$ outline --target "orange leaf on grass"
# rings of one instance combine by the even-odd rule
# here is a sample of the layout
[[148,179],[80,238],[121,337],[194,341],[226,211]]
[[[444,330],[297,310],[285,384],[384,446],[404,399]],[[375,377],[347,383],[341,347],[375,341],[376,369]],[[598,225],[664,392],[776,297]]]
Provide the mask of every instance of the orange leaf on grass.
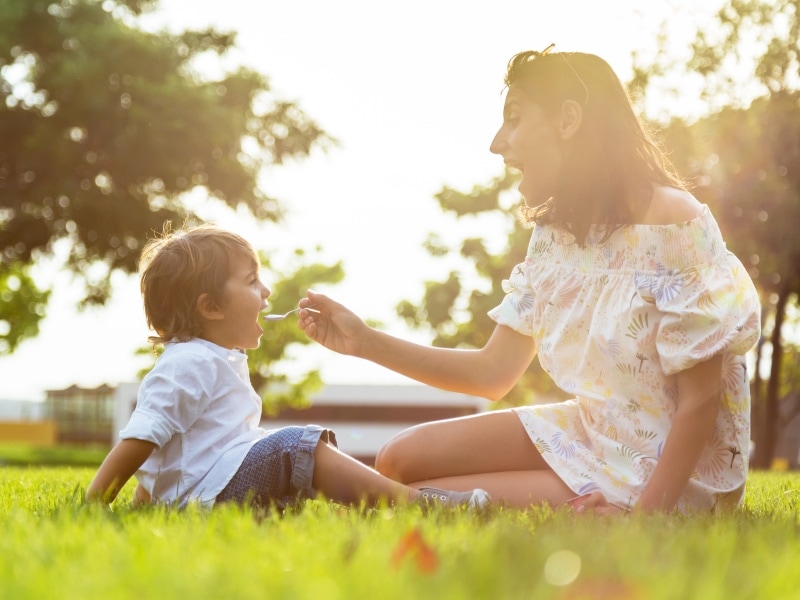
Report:
[[424,539],[419,529],[415,528],[406,532],[400,539],[394,549],[390,558],[390,563],[394,568],[398,568],[405,558],[409,555],[413,560],[418,570],[425,573],[433,573],[439,566],[439,560],[436,552]]

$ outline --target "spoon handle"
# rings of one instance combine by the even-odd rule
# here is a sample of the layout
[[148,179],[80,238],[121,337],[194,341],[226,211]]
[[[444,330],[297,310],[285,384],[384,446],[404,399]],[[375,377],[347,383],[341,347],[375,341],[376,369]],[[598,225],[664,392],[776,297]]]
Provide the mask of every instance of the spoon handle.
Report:
[[[282,320],[286,318],[291,314],[300,310],[300,308],[296,308],[283,314],[269,314],[264,316],[265,321],[278,321]],[[305,310],[319,314],[321,312],[312,308],[306,308]]]

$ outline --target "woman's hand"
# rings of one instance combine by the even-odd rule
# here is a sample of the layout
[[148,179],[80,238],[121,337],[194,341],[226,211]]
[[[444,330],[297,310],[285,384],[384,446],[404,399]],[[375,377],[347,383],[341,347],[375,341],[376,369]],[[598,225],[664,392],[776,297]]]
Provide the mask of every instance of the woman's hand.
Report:
[[[361,338],[370,328],[356,315],[344,306],[334,301],[325,295],[308,290],[306,298],[301,299],[298,305],[301,309],[298,321],[298,327],[311,339],[329,349],[341,354],[359,356],[359,350],[362,344]],[[312,307],[318,312],[305,311],[301,310]]]
[[579,513],[591,512],[600,515],[612,515],[627,514],[631,509],[619,505],[608,502],[601,492],[594,492],[573,498],[565,503],[570,506],[574,512]]

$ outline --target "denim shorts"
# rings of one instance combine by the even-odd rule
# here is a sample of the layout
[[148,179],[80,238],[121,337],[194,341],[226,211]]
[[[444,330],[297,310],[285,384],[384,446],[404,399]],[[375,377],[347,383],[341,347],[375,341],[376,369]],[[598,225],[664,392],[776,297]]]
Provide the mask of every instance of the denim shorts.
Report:
[[312,487],[314,468],[314,453],[320,440],[337,446],[334,432],[317,425],[291,426],[267,431],[265,435],[252,446],[239,468],[227,485],[216,498],[216,503],[232,502],[266,507],[271,506],[285,507],[303,498],[312,498],[317,494]]

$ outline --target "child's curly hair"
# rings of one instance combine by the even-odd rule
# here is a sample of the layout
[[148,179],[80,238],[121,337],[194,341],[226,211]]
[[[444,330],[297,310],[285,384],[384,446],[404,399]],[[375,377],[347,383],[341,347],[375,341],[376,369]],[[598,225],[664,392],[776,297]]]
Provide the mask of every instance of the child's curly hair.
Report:
[[208,294],[214,302],[221,304],[224,285],[230,275],[231,257],[245,255],[258,264],[258,258],[252,246],[240,236],[210,224],[172,231],[171,225],[166,223],[162,234],[148,241],[142,252],[139,265],[141,274],[140,286],[148,325],[157,334],[147,338],[152,344],[161,344],[174,339],[185,341],[201,334],[203,325],[197,310],[197,300],[203,294]]

